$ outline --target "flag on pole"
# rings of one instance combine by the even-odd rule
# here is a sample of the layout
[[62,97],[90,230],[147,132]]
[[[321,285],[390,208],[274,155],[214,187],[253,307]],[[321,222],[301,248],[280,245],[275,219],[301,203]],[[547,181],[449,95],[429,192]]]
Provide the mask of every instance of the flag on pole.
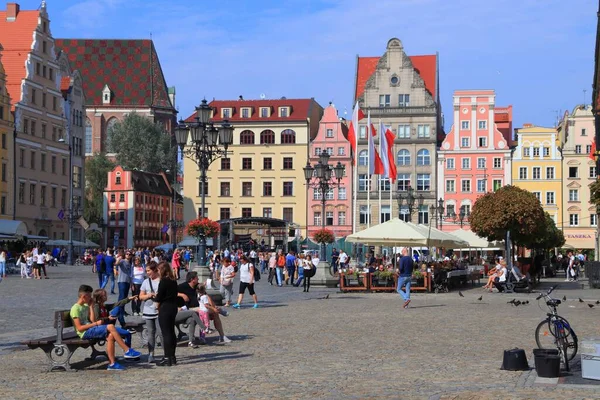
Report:
[[384,178],[390,178],[390,167],[388,153],[388,147],[386,135],[387,130],[385,125],[380,120],[379,125],[379,152],[382,164],[383,164],[383,174],[382,174]]
[[595,160],[596,146],[596,140],[594,139],[591,145],[591,148],[589,156],[590,159]]
[[85,230],[88,230],[89,226],[89,225],[82,215],[77,221],[81,227]]
[[369,157],[369,175],[380,175],[384,173],[384,167],[380,157],[374,144],[374,138],[377,134],[375,127],[371,124],[370,111],[368,114],[368,131]]
[[350,143],[354,159],[356,158],[357,140],[357,132],[359,128],[358,122],[363,119],[365,115],[360,108],[357,101],[353,111],[352,118],[349,127],[348,135],[348,139]]
[[397,170],[396,163],[393,150],[393,145],[396,137],[390,129],[386,129],[385,135],[387,147],[386,151],[389,165],[389,179],[391,179],[391,183],[394,183],[397,179]]
[[63,220],[65,217],[65,213],[63,209],[61,209],[58,213],[57,215],[58,219]]

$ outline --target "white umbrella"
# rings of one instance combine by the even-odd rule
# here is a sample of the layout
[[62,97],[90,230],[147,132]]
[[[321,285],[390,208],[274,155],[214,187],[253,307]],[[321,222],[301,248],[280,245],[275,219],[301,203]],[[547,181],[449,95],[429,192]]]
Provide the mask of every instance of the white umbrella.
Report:
[[458,229],[449,233],[469,243],[467,247],[473,248],[488,249],[495,249],[502,248],[502,242],[490,242],[486,239],[479,236],[470,230],[466,229]]
[[444,232],[436,228],[426,225],[421,224],[417,225],[416,224],[408,223],[410,225],[421,231],[425,235],[429,237],[429,241],[428,245],[432,247],[442,247],[449,248],[462,247],[469,246],[467,242],[455,236],[450,233]]
[[427,246],[427,234],[425,234],[413,224],[407,223],[397,218],[395,218],[386,222],[355,233],[346,237],[346,241],[374,245],[411,246]]
[[47,245],[52,246],[68,246],[70,241],[59,239],[56,240],[50,240],[46,242]]

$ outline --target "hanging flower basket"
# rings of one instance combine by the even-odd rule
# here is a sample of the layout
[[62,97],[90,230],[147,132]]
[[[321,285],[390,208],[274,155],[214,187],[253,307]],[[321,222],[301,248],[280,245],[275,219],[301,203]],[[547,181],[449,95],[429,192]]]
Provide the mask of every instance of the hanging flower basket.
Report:
[[214,238],[219,234],[220,230],[220,224],[207,218],[203,218],[201,219],[195,219],[189,222],[186,227],[186,231],[187,235],[192,236],[196,238],[205,237],[209,237]]
[[332,243],[336,240],[332,231],[328,229],[322,229],[317,231],[313,234],[313,239],[318,243],[326,243],[324,244]]

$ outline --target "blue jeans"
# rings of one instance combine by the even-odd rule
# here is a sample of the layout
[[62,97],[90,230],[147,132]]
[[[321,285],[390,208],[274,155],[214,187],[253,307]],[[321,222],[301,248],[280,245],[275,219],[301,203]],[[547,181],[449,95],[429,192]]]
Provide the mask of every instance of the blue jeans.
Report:
[[276,267],[277,284],[278,286],[282,286],[283,282],[283,268],[281,267]]
[[[398,282],[397,291],[405,301],[411,300],[410,299],[410,293],[411,277],[409,276],[405,277],[401,276],[398,278]],[[402,286],[405,286],[405,291],[402,291]]]
[[4,261],[2,262],[0,262],[0,277],[2,277],[6,275],[6,262]]
[[[84,336],[83,334],[83,339],[104,339],[107,337],[108,333],[107,325],[102,325],[98,326],[95,326],[85,331]],[[131,347],[131,334],[127,330],[117,327],[115,327],[120,336],[122,337],[125,343],[129,347]]]
[[304,269],[301,267],[299,267],[298,270],[298,278],[295,284],[295,286],[300,286],[302,283],[304,279]]
[[[118,297],[118,301],[122,300],[128,297],[130,287],[130,283],[124,282],[119,282],[118,285],[119,292]],[[124,307],[116,307],[120,309],[120,311],[117,316],[120,324],[123,326],[125,325],[124,313],[125,313]]]
[[[98,276],[99,288],[101,288],[103,289],[105,285],[104,280],[105,282],[105,277],[104,273],[100,272],[98,272],[97,275]],[[103,284],[104,282],[104,286]]]
[[267,263],[267,262],[263,260],[264,261],[260,261],[261,274],[264,274],[266,269]]
[[106,281],[103,287],[102,287],[103,289],[107,286],[109,281],[111,282],[111,287],[110,292],[113,293],[114,293],[115,285],[115,275],[111,273],[110,273],[106,275]]

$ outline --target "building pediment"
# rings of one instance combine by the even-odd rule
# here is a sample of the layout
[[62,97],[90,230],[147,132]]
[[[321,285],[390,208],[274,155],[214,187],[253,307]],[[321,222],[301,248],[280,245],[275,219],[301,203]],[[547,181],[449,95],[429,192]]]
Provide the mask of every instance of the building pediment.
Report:
[[576,181],[574,181],[567,185],[568,188],[575,189],[583,187]]
[[594,206],[592,206],[588,208],[588,212],[589,211],[593,213],[597,212],[596,211],[596,207]]
[[579,165],[582,163],[576,159],[572,159],[567,162],[567,165]]
[[577,206],[572,206],[568,208],[567,211],[581,211],[581,208]]

